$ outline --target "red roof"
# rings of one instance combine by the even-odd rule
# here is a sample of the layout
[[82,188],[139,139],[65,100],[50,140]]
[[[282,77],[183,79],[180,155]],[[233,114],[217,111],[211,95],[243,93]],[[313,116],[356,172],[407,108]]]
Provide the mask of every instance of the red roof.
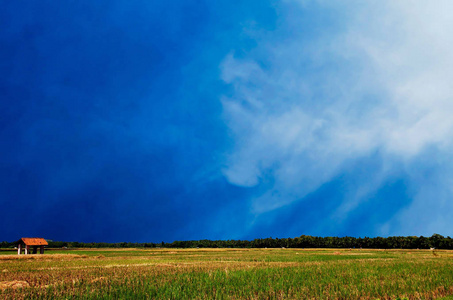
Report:
[[45,239],[41,238],[21,238],[21,241],[26,245],[31,246],[35,246],[48,245],[47,241]]

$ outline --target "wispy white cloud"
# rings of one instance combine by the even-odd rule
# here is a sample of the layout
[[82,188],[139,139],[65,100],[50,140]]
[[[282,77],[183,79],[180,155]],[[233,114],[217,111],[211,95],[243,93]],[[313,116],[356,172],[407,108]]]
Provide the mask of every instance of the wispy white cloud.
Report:
[[[259,36],[257,48],[239,59],[233,53],[226,57],[221,66],[223,80],[234,87],[234,95],[223,98],[224,116],[237,144],[228,158],[224,174],[231,183],[248,187],[257,185],[271,171],[274,182],[273,187],[252,201],[253,211],[257,214],[275,209],[301,199],[344,171],[351,161],[379,152],[384,164],[366,186],[344,193],[348,196],[334,214],[343,218],[380,187],[393,172],[394,165],[404,166],[413,200],[411,206],[383,227],[385,232],[396,233],[398,226],[409,232],[413,224],[404,229],[405,220],[422,211],[433,202],[433,193],[445,199],[440,208],[453,208],[453,202],[446,199],[453,196],[449,183],[442,180],[429,187],[421,187],[427,179],[418,173],[418,164],[431,164],[427,151],[435,150],[436,155],[448,157],[453,149],[453,50],[453,35],[449,32],[453,25],[453,19],[449,13],[453,7],[450,1],[423,2],[385,1],[344,7],[340,3],[319,1],[287,1],[285,5],[292,10],[279,30]],[[298,26],[297,9],[302,14],[308,7],[307,3],[321,7],[328,6],[332,23],[344,25],[341,30],[331,30],[326,19],[326,28],[319,37]],[[453,163],[445,161],[446,167],[433,164],[432,168],[439,178],[453,170]],[[453,221],[446,221],[425,227],[440,230],[453,225]],[[437,219],[442,213],[442,209],[430,209],[430,216]],[[341,9],[351,10],[343,20],[334,20],[345,16]],[[290,31],[292,38],[287,38]]]

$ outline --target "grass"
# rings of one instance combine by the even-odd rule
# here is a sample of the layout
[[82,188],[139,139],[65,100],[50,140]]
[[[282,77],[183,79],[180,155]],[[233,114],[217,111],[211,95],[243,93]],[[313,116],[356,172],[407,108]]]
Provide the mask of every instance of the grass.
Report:
[[453,251],[403,250],[386,250],[290,249],[158,249],[151,250],[130,249],[50,251],[43,255],[18,256],[4,251],[0,256],[0,299],[399,299],[452,299],[453,291]]

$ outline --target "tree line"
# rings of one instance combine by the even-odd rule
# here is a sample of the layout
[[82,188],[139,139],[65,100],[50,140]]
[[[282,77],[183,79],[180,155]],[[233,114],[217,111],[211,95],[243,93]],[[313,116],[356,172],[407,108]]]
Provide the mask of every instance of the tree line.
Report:
[[[262,238],[251,240],[196,240],[153,243],[131,243],[127,242],[115,243],[95,243],[52,241],[48,241],[48,248],[363,248],[386,249],[427,249],[431,248],[442,249],[453,249],[453,239],[450,237],[445,237],[439,234],[434,234],[430,237],[418,236],[365,237],[363,238],[348,237],[320,237],[305,235],[293,238]],[[4,242],[0,242],[0,248],[13,248],[17,246],[16,242]]]

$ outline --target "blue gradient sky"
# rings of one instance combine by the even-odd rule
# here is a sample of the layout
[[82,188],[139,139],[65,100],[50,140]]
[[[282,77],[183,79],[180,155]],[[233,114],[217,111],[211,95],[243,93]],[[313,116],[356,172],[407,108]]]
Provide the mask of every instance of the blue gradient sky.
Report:
[[449,31],[453,23],[451,2],[373,1],[317,1],[313,0],[259,1],[64,1],[18,1],[3,2],[0,14],[0,219],[0,239],[10,241],[29,235],[56,240],[95,242],[153,242],[196,239],[250,239],[264,237],[295,237],[303,234],[325,236],[451,235],[453,203],[453,86],[453,37]]

